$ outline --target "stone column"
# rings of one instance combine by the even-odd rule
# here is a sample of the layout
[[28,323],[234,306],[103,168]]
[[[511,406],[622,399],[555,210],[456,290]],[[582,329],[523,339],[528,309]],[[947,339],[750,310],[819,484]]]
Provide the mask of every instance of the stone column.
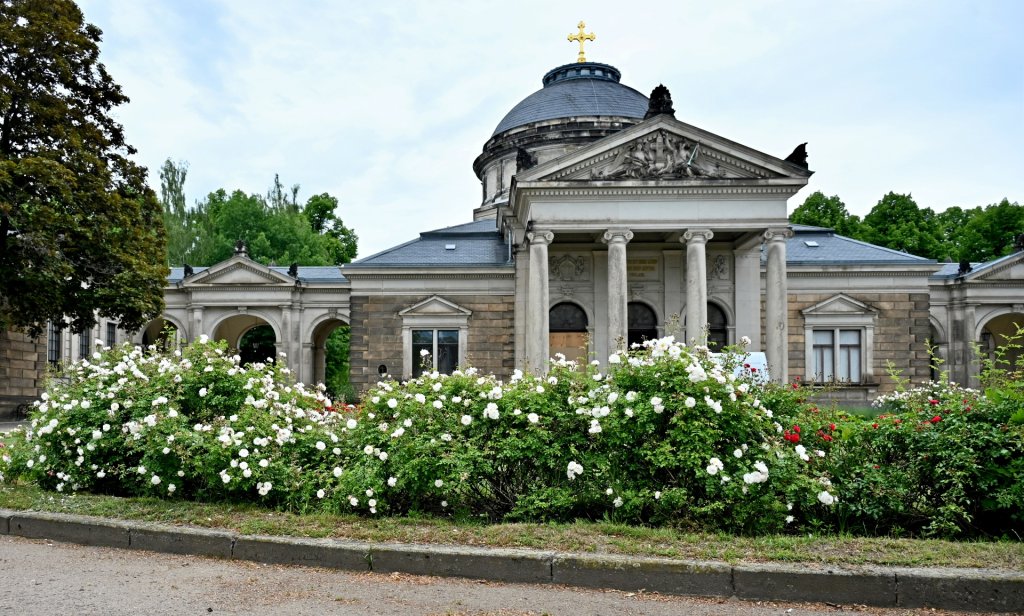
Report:
[[549,282],[548,245],[554,240],[554,234],[549,231],[536,231],[526,234],[530,245],[529,279],[528,288],[528,309],[526,317],[526,344],[527,366],[532,373],[539,375],[546,373],[549,359]]
[[761,331],[760,239],[759,235],[754,238],[758,241],[753,246],[742,245],[734,249],[735,275],[734,295],[735,299],[735,320],[736,343],[743,336],[750,337],[751,343],[747,349],[752,352],[761,351]]
[[702,345],[706,343],[707,308],[706,243],[715,236],[710,229],[688,229],[680,239],[686,243],[686,334],[687,343]]
[[633,238],[633,233],[627,229],[611,229],[604,233],[603,240],[608,246],[608,273],[607,277],[608,289],[608,352],[625,347],[628,333],[627,312],[628,297],[627,292],[627,265],[626,244]]
[[767,242],[765,332],[766,336],[766,356],[772,381],[783,383],[788,381],[788,309],[786,257],[786,239],[792,234],[788,228],[770,228],[763,234]]

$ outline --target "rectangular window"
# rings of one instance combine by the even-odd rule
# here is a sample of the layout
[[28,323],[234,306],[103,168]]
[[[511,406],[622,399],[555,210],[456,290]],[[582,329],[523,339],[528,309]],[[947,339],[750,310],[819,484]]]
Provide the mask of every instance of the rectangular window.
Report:
[[412,330],[412,365],[413,378],[419,377],[426,371],[436,370],[441,373],[449,374],[455,370],[458,364],[459,342],[459,330]]
[[90,353],[90,342],[91,330],[84,330],[79,333],[79,346],[78,353],[79,359],[84,359],[88,357]]
[[47,359],[52,364],[56,364],[60,362],[62,353],[62,329],[51,321],[48,325],[47,352]]
[[106,346],[112,347],[116,346],[116,323],[112,323],[108,322],[106,326]]
[[818,382],[845,382],[856,383],[862,380],[862,361],[861,330],[836,329],[822,330],[813,330],[812,349],[814,380]]

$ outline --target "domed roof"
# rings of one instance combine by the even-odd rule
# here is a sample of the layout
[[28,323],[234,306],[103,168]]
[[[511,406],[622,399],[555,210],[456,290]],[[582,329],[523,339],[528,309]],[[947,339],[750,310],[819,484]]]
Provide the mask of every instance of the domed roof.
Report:
[[610,116],[642,119],[647,111],[649,102],[647,97],[634,89],[619,83],[621,74],[617,69],[609,65],[591,62],[584,62],[560,66],[548,72],[543,79],[544,87],[518,103],[499,123],[492,136],[517,127],[540,121],[581,116]]

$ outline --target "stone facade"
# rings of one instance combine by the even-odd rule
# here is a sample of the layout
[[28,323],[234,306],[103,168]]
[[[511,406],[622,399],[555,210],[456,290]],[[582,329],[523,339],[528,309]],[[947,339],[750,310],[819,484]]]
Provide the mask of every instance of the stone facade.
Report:
[[[841,383],[824,384],[822,397],[845,404],[865,405],[878,395],[894,391],[897,383],[888,375],[890,365],[899,372],[900,377],[917,384],[927,381],[930,375],[930,361],[926,344],[929,333],[929,297],[927,293],[882,293],[856,292],[842,294],[865,305],[871,311],[873,330],[871,334],[870,365],[865,367],[866,376],[860,383],[845,385]],[[836,297],[836,293],[797,293],[789,296],[789,373],[792,378],[799,377],[802,382],[809,385],[814,383],[814,370],[808,365],[806,349],[812,344],[805,333],[813,328],[805,312],[810,308]]]
[[41,393],[46,372],[46,337],[33,338],[19,331],[0,331],[0,418],[15,415],[21,406],[29,403]]
[[[403,338],[404,321],[402,312],[433,297],[428,295],[402,295],[398,296],[352,296],[351,301],[350,350],[350,381],[357,391],[364,390],[379,378],[379,366],[384,365],[391,376],[402,379],[411,376],[404,373],[409,351]],[[494,373],[504,378],[511,374],[514,366],[513,332],[514,318],[514,295],[494,295],[469,298],[461,297],[444,298],[469,311],[464,362],[486,373]]]

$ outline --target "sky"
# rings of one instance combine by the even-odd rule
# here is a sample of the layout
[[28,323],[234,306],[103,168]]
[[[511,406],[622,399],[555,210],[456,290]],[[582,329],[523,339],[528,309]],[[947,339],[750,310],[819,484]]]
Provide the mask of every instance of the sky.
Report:
[[78,0],[87,20],[104,30],[100,59],[132,101],[115,111],[157,190],[159,166],[167,159],[188,162],[186,193],[190,205],[217,188],[265,194],[277,172],[286,186],[300,184],[299,201],[326,191],[340,200],[338,214],[358,235],[360,258],[414,238],[422,231],[471,221],[482,191],[471,164],[507,110],[538,89],[547,70],[575,61],[578,46],[565,40],[582,18],[598,38],[587,46],[587,59],[618,67],[623,83],[647,94],[660,82],[671,90],[677,119],[782,159],[799,143],[808,142],[811,183],[790,200],[790,212],[815,190],[840,197],[852,213],[864,216],[887,192],[910,193],[922,208],[975,207],[1008,199],[1024,204],[1024,49],[1018,32],[1024,21],[1024,3],[1016,0],[833,0],[739,0],[642,2],[519,0],[515,2],[296,0]]

